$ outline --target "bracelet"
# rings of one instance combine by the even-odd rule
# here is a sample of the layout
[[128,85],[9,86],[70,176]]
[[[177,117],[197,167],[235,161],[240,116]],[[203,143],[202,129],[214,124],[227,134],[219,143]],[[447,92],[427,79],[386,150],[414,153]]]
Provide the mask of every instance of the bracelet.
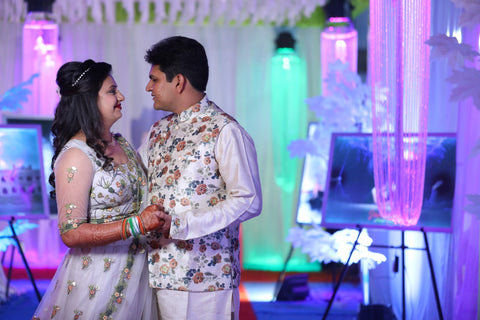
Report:
[[124,231],[125,239],[127,239],[129,237],[128,232],[129,227],[128,222],[128,218],[125,218]]
[[145,226],[145,224],[141,215],[138,216],[141,222],[142,226],[144,230],[144,234],[147,234],[149,232]]
[[143,220],[142,222],[140,215],[138,215],[136,216],[137,220],[140,230],[141,234],[144,235],[146,234],[145,229],[143,224]]
[[126,240],[127,239],[126,228],[126,220],[128,219],[124,218],[122,222],[121,233],[121,238],[122,240]]
[[130,227],[130,229],[132,236],[137,237],[141,234],[140,231],[140,229],[137,221],[138,220],[133,217],[129,217],[128,219],[128,223]]

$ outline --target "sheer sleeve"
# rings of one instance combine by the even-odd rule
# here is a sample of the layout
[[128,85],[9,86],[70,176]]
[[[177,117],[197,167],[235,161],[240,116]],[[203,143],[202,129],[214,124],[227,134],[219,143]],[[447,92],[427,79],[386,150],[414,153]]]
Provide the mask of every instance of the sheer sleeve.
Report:
[[91,159],[81,150],[77,148],[72,148],[65,151],[57,160],[54,171],[55,175],[58,213],[58,225],[62,240],[68,247],[93,247],[105,245],[122,239],[122,221],[100,224],[90,224],[89,219],[90,201],[89,201],[94,172],[94,166]]
[[[131,236],[131,232],[126,228],[124,223],[125,219],[112,222],[97,224],[90,223],[90,196],[95,170],[93,160],[88,157],[83,151],[77,148],[70,148],[62,153],[56,162],[54,170],[55,176],[58,213],[58,225],[62,240],[68,247],[94,247],[106,245]],[[142,225],[145,229],[144,232],[148,232],[163,226],[164,222],[160,217],[157,206],[149,206],[142,211],[141,216]]]
[[55,176],[57,204],[58,210],[58,227],[62,236],[68,232],[76,230],[81,225],[87,222],[88,218],[89,204],[89,196],[92,183],[94,170],[92,162],[84,152],[76,148],[72,148],[67,150],[57,159],[54,170]]
[[77,148],[71,148],[64,152],[57,161],[55,167],[55,174],[57,201],[58,210],[59,210],[58,224],[62,240],[68,247],[93,247],[102,246],[122,239],[122,221],[117,221],[112,223],[96,224],[89,223],[89,200],[94,172],[94,167],[92,161],[84,152]]

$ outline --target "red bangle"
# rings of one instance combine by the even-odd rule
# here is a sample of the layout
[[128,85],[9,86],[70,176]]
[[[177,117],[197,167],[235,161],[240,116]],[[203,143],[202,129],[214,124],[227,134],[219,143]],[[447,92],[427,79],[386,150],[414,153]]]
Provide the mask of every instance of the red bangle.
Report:
[[127,218],[125,218],[123,219],[122,228],[122,239],[125,240],[128,238],[127,222]]
[[125,240],[124,233],[125,219],[122,220],[121,235],[121,239],[124,240]]
[[137,216],[136,216],[139,226],[141,234],[144,235],[146,234],[145,229],[143,225],[142,221],[139,215]]

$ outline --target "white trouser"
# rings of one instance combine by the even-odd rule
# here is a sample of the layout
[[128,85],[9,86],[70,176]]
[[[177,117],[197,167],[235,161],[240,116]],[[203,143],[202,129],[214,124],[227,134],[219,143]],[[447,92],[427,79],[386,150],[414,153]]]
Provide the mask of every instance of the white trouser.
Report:
[[157,289],[156,293],[158,301],[160,320],[239,320],[239,309],[240,305],[239,288],[229,290],[223,290],[211,292],[193,292],[161,289]]

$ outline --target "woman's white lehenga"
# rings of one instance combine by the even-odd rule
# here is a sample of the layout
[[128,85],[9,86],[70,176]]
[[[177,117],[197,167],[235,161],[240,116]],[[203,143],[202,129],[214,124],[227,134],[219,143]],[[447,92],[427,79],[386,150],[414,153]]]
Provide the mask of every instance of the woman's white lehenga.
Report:
[[[83,248],[70,248],[67,252],[36,311],[32,319],[109,319],[113,320],[150,319],[157,319],[157,306],[153,291],[148,284],[147,252],[144,236],[137,238],[130,238],[99,247]],[[63,153],[72,148],[77,148],[90,158],[93,165],[93,182],[86,205],[89,217],[74,217],[73,212],[80,210],[65,196],[57,200],[59,211],[59,228],[63,231],[76,228],[83,221],[97,224],[120,220],[131,215],[138,214],[146,185],[146,177],[137,159],[135,151],[123,137],[117,137],[118,142],[127,154],[128,160],[127,164],[117,165],[111,170],[101,169],[102,162],[91,148],[78,139],[69,141],[57,159],[57,166]],[[72,174],[72,181],[82,181],[82,170],[76,166],[68,167]],[[56,181],[58,187],[62,181]],[[83,178],[92,179],[92,176]]]

